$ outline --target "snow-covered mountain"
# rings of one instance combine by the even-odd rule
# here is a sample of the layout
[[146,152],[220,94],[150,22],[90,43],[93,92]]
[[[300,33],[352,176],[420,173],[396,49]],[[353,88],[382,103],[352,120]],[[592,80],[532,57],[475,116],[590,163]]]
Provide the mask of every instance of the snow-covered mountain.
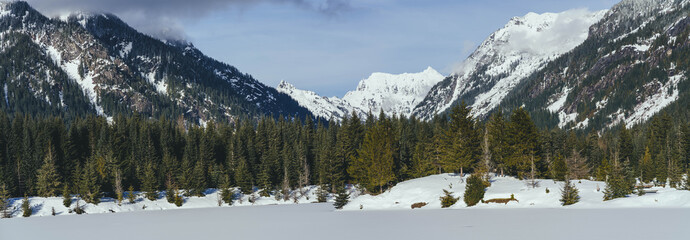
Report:
[[543,67],[548,63],[579,45],[587,39],[590,26],[598,21],[605,15],[606,11],[591,12],[587,10],[582,9],[556,13],[546,13],[542,14],[530,13],[522,17],[516,17],[512,19],[501,29],[492,34],[463,62],[457,67],[452,75],[437,85],[433,87],[427,96],[412,112],[422,119],[430,119],[435,114],[442,113],[452,105],[463,101],[472,106],[474,115],[480,117],[488,113],[499,105],[508,93],[519,84],[521,80]]
[[357,115],[362,115],[366,114],[370,111],[375,114],[382,110],[387,116],[398,115],[402,115],[409,116],[414,108],[426,95],[431,87],[443,80],[444,76],[429,66],[426,70],[418,73],[388,74],[390,73],[373,73],[367,78],[360,81],[356,90],[346,93],[343,98],[333,97],[323,97],[313,92],[298,89],[286,82],[281,82],[277,88],[281,92],[288,94],[299,102],[299,104],[307,108],[317,116],[328,118],[340,119],[345,116],[351,115],[353,110]]
[[302,116],[310,114],[308,110],[299,106],[296,101],[229,65],[215,60],[205,55],[190,43],[178,41],[162,41],[140,33],[112,14],[80,13],[50,18],[33,9],[26,1],[0,3],[0,59],[10,59],[14,61],[0,61],[0,71],[7,72],[0,79],[2,87],[0,107],[7,112],[42,113],[77,115],[96,113],[103,116],[112,116],[136,112],[146,116],[176,118],[183,115],[189,121],[202,123],[209,120],[231,121],[241,116],[251,117],[264,114]]
[[690,75],[690,64],[687,59],[690,52],[690,0],[625,0],[614,6],[601,20],[591,27],[589,37],[578,47],[560,57],[522,81],[520,86],[510,93],[503,102],[508,108],[523,106],[536,116],[536,120],[547,126],[558,126],[564,128],[590,129],[601,130],[623,124],[629,127],[645,122],[656,114],[667,108],[672,115],[688,115],[687,105],[690,100],[690,90],[688,79]]

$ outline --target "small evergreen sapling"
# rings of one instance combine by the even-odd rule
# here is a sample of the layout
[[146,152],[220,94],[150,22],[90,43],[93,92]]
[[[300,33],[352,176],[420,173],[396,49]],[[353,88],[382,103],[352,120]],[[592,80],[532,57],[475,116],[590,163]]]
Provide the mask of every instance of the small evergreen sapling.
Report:
[[479,174],[473,174],[468,178],[464,197],[463,199],[467,206],[474,206],[482,200],[484,196],[486,184],[483,180]]
[[10,218],[11,216],[10,212],[8,211],[9,209],[9,192],[7,189],[5,184],[1,184],[3,185],[0,185],[0,218]]
[[32,214],[32,210],[30,204],[29,199],[26,195],[23,200],[22,205],[23,217],[30,217]]
[[322,203],[327,202],[329,192],[328,191],[325,185],[320,185],[319,188],[316,193],[317,195],[317,202]]
[[350,194],[346,191],[345,187],[338,187],[337,189],[335,203],[334,202],[334,207],[337,209],[342,209],[349,201]]
[[452,192],[448,192],[450,191],[444,189],[443,192],[444,192],[444,196],[440,197],[441,204],[442,208],[446,208],[451,206],[455,204],[459,199],[459,197],[453,197]]
[[561,202],[563,206],[571,205],[577,203],[580,199],[578,190],[573,183],[572,184],[567,176],[563,187],[561,190],[561,197],[560,202]]
[[178,189],[173,190],[175,191],[174,203],[177,207],[181,207],[184,203],[184,200],[182,195]]
[[136,199],[136,197],[133,186],[130,185],[129,189],[128,187],[127,197],[130,204],[131,204],[135,203]]
[[63,205],[68,208],[70,207],[72,203],[72,199],[71,194],[69,190],[69,188],[66,183],[65,186],[64,185],[62,193],[63,197]]

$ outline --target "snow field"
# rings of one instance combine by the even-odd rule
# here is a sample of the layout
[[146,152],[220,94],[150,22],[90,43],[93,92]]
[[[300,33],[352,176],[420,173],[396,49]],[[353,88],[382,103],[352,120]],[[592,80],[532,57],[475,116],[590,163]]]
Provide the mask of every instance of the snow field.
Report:
[[[512,201],[507,204],[490,204],[480,203],[470,208],[486,209],[493,208],[561,208],[599,209],[608,208],[690,208],[690,191],[678,190],[671,188],[654,188],[659,192],[647,194],[643,196],[631,195],[626,198],[603,201],[604,191],[606,184],[600,181],[580,180],[571,180],[579,190],[580,200],[577,204],[564,207],[560,202],[562,183],[543,179],[538,180],[539,186],[535,188],[528,186],[527,182],[511,177],[492,177],[491,186],[486,189],[484,200],[499,198],[510,198],[512,193],[519,202]],[[466,204],[461,200],[465,190],[465,181],[468,176],[463,177],[453,174],[440,174],[402,182],[385,192],[376,196],[364,195],[355,198],[343,209],[348,211],[372,210],[411,209],[412,204],[420,202],[429,203],[420,209],[441,209],[440,198],[443,194],[443,189],[449,190],[456,197],[460,197],[459,201],[449,209],[467,209]],[[548,187],[549,193],[545,192]]]

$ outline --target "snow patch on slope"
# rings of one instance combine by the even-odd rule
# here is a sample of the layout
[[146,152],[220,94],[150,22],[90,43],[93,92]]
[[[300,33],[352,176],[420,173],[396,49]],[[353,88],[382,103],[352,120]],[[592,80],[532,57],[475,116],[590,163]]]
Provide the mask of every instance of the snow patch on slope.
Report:
[[611,127],[623,122],[629,128],[636,124],[641,123],[652,117],[655,114],[659,112],[664,108],[677,100],[679,95],[678,83],[685,77],[681,74],[679,74],[668,78],[670,79],[652,95],[646,98],[640,103],[635,106],[631,113],[626,114],[626,111],[621,110],[611,115],[612,123],[608,126]]
[[9,106],[8,93],[8,86],[6,82],[3,87],[4,93],[4,97],[6,104],[6,106]]
[[[106,116],[103,109],[98,102],[98,96],[96,92],[97,84],[94,83],[94,78],[95,76],[91,73],[84,73],[84,78],[79,72],[79,67],[81,64],[81,60],[77,59],[68,61],[63,61],[61,52],[56,48],[52,46],[45,46],[45,51],[62,70],[73,80],[78,83],[81,88],[88,97],[90,101],[94,106],[97,113],[102,116]],[[40,45],[44,45],[39,42],[36,42]]]
[[559,93],[557,99],[546,108],[550,111],[550,112],[555,113],[559,111],[564,105],[567,99],[568,95],[571,90],[571,89],[567,87],[566,86],[560,94]]
[[157,92],[162,95],[167,95],[167,84],[164,79],[157,80],[156,78],[156,74],[155,72],[151,72],[147,74],[143,77],[147,80],[147,82],[154,86]]

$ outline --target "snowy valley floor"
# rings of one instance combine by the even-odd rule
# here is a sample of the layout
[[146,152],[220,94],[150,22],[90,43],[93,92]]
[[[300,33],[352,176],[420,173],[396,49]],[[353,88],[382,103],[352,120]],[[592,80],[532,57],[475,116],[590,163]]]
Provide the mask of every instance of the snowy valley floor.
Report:
[[687,239],[690,233],[687,223],[690,209],[619,209],[470,209],[395,211],[333,211],[331,204],[302,204],[290,205],[220,208],[187,209],[73,216],[17,218],[10,221],[0,221],[0,239],[48,239],[52,240],[69,239],[164,239],[168,240],[179,239],[518,239]]
[[[468,208],[461,199],[449,209],[440,209],[440,198],[443,189],[449,190],[462,199],[466,179],[453,174],[440,174],[399,183],[384,193],[376,196],[352,194],[351,202],[341,211],[334,211],[332,203],[314,204],[316,187],[308,187],[298,204],[273,198],[260,198],[253,204],[248,201],[248,195],[231,206],[217,207],[218,192],[211,189],[205,197],[188,197],[180,209],[161,198],[153,202],[141,197],[134,204],[124,203],[119,207],[112,199],[105,198],[99,205],[85,204],[86,215],[75,215],[62,205],[62,198],[30,198],[34,214],[28,218],[21,218],[21,211],[15,210],[13,219],[0,219],[0,239],[170,239],[349,239],[586,239],[689,239],[690,191],[656,187],[656,192],[642,196],[632,195],[628,197],[606,201],[602,201],[605,182],[582,180],[573,181],[579,190],[581,199],[574,205],[564,207],[559,204],[561,182],[541,179],[537,188],[529,187],[522,181],[509,177],[493,177],[484,199],[515,197],[519,202],[512,201],[507,204],[480,204]],[[411,205],[420,202],[428,203],[421,209],[410,209]],[[12,206],[19,210],[22,199],[13,199]],[[53,208],[61,216],[50,216]]]

